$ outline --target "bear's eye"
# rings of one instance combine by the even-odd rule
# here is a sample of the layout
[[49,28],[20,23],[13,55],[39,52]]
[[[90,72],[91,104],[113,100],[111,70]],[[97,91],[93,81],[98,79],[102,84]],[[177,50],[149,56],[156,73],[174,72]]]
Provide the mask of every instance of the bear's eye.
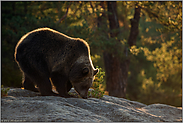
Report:
[[88,68],[84,68],[82,71],[83,75],[87,75],[89,73],[89,69]]

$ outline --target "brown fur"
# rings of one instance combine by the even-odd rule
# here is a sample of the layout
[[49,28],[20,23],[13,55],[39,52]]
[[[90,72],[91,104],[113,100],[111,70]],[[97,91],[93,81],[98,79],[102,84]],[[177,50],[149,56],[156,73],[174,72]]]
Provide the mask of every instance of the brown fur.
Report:
[[48,28],[40,28],[30,32],[23,36],[17,44],[15,51],[15,58],[24,75],[24,82],[23,80],[24,88],[27,89],[37,91],[34,85],[37,85],[41,95],[57,95],[52,90],[50,79],[56,88],[59,93],[59,96],[66,97],[70,97],[67,92],[71,89],[72,85],[73,85],[75,89],[81,96],[86,99],[88,90],[91,85],[95,75],[98,71],[98,69],[94,69],[90,56],[90,51],[89,46],[87,42],[81,39],[77,38],[72,38],[52,29]]

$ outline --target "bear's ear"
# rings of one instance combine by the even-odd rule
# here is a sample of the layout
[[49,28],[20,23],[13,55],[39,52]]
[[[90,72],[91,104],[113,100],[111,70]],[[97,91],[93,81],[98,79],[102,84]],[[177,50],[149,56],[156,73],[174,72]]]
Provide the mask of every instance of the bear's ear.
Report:
[[87,75],[89,73],[89,69],[88,68],[84,68],[82,71],[83,75]]
[[98,68],[94,70],[94,75],[93,76],[97,74],[99,71],[99,69]]

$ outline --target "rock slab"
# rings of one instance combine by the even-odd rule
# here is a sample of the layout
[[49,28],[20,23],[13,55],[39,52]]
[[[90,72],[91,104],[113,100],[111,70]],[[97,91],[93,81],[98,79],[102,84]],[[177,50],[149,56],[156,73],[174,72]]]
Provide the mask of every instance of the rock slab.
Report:
[[18,88],[14,88],[9,90],[8,94],[9,96],[1,98],[1,122],[12,122],[10,121],[19,122],[41,122],[39,121],[46,122],[104,122],[182,122],[182,107],[176,107],[168,105],[162,104],[158,104],[146,105],[135,101],[131,101],[126,99],[109,96],[106,95],[100,99],[92,98],[85,99],[75,98],[66,98],[51,96],[37,96],[40,94],[26,90]]

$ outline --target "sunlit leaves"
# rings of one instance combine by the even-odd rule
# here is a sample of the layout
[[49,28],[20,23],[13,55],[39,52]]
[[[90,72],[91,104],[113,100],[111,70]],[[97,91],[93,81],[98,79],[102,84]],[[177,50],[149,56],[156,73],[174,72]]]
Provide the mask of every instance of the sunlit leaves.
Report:
[[152,52],[150,51],[146,48],[144,48],[144,53],[148,60],[154,62],[154,67],[158,68],[157,69],[157,78],[158,80],[166,82],[168,77],[170,77],[172,75],[178,74],[181,70],[182,65],[181,61],[182,57],[182,51],[181,49],[177,49],[177,47],[172,47],[172,45],[176,42],[174,41],[169,41],[166,43],[162,43],[160,48],[157,48],[153,51]]
[[[167,102],[173,105],[177,105],[181,106],[181,89],[182,79],[181,75],[182,71],[182,41],[181,37],[182,29],[182,7],[181,2],[156,2],[150,1],[152,2],[146,1],[148,2],[142,2],[141,6],[142,6],[143,10],[142,11],[144,15],[142,16],[140,26],[140,41],[137,46],[130,49],[131,53],[138,58],[138,67],[143,66],[140,73],[137,72],[138,76],[137,82],[143,84],[138,88],[141,92],[139,95],[139,99],[143,102],[149,103],[162,102]],[[142,53],[146,58],[147,62],[143,60]],[[148,64],[149,65],[143,65]],[[134,66],[133,69],[134,71]]]
[[171,1],[167,1],[169,2],[155,2],[147,3],[149,2],[144,2],[142,6],[144,12],[148,14],[151,19],[155,19],[157,21],[161,24],[165,26],[165,29],[162,31],[181,31],[182,29],[182,3],[181,1],[177,1],[173,2]]
[[139,47],[138,49],[135,45],[130,48],[130,52],[134,55],[138,55],[138,54],[140,51]]
[[101,69],[103,68],[99,68],[97,65],[97,67],[99,70],[100,71],[96,74],[94,82],[93,81],[92,88],[95,90],[92,90],[92,91],[87,94],[92,97],[99,98],[103,97],[104,93],[104,82],[105,72]]

